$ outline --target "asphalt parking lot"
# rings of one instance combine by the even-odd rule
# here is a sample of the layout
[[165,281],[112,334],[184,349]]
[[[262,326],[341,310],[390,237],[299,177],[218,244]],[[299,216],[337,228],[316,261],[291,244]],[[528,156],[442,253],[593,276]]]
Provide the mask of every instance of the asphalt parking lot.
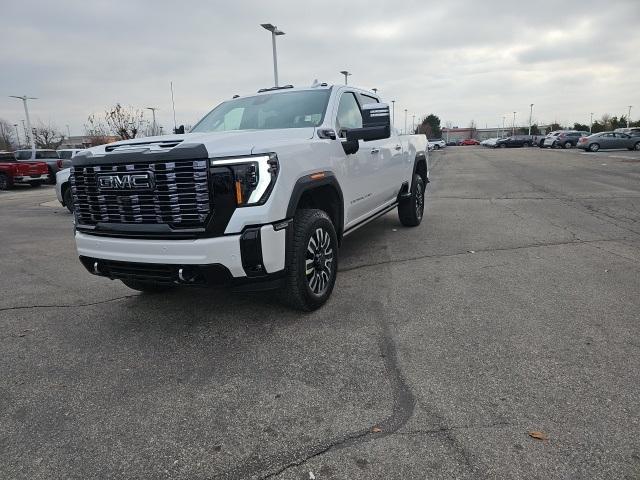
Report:
[[[303,315],[280,306],[267,295],[233,295],[223,291],[181,290],[162,296],[139,295],[118,283],[86,274],[75,256],[70,215],[54,201],[53,188],[19,189],[0,193],[0,370],[0,479],[179,478],[375,479],[454,478],[640,478],[640,153],[624,151],[583,154],[578,151],[452,147],[432,154],[425,220],[417,229],[402,228],[394,212],[346,238],[340,255],[341,269],[333,296],[322,310]],[[540,431],[543,441],[529,436]]]

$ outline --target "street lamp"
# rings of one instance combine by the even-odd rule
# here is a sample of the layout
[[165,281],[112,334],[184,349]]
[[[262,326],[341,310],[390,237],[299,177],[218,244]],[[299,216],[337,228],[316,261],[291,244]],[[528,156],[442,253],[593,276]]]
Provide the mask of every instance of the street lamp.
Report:
[[592,133],[593,117],[594,113],[592,111],[590,114],[590,126],[589,130],[590,134]]
[[20,141],[18,128],[18,124],[13,124],[14,127],[16,132],[16,135],[17,149],[21,148],[20,147]]
[[392,100],[392,124],[395,128],[395,100]]
[[515,135],[515,119],[516,113],[514,110],[513,115],[512,131],[512,135]]
[[408,110],[406,109],[404,109],[405,114],[404,129],[404,133],[407,134],[407,116]]
[[416,115],[414,113],[412,116],[413,120],[412,121],[412,133],[416,132],[415,131],[415,119]]
[[530,111],[529,126],[529,130],[528,135],[531,136],[532,117],[532,112],[534,104],[530,104]]
[[36,155],[35,152],[36,148],[35,144],[35,140],[31,126],[30,120],[27,103],[27,100],[32,99],[38,99],[35,97],[29,97],[24,95],[22,96],[10,96],[10,98],[14,98],[22,100],[25,112],[26,119],[32,153],[31,158],[35,159]]
[[633,105],[629,105],[628,107],[627,124],[627,128],[629,128],[630,124],[630,114],[632,106]]
[[502,129],[500,133],[500,138],[504,135],[505,123],[506,116],[504,115],[503,114],[502,121]]
[[344,70],[340,72],[345,78],[345,85],[349,84],[348,83],[348,76],[349,76],[353,75],[349,72],[345,70]]
[[152,111],[153,122],[152,127],[152,134],[153,136],[157,135],[157,131],[156,116],[155,111],[159,108],[157,107],[146,107],[144,108],[148,109]]
[[264,23],[266,24],[261,24],[262,27],[271,32],[272,36],[273,63],[274,71],[274,86],[278,88],[278,78],[277,59],[276,40],[276,36],[284,35],[286,33],[276,28],[278,27],[268,23]]

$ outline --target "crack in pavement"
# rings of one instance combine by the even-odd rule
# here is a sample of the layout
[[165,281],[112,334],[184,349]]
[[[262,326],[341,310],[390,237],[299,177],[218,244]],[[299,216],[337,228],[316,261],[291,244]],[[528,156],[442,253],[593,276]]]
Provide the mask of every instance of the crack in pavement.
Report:
[[124,299],[139,296],[136,294],[132,294],[99,301],[86,303],[72,304],[60,304],[38,305],[15,306],[11,307],[1,307],[0,312],[18,310],[28,309],[49,308],[68,308],[83,307],[97,305],[122,300]]
[[487,253],[505,251],[515,251],[524,249],[570,245],[578,245],[602,242],[618,242],[624,240],[624,238],[611,238],[607,239],[581,240],[562,242],[556,242],[529,244],[520,246],[510,247],[501,247],[475,250],[474,253],[468,251],[444,254],[428,254],[412,257],[397,259],[392,259],[376,262],[367,263],[339,269],[339,272],[345,272],[383,265],[391,264],[395,264],[425,259],[438,258],[444,258],[482,253]]

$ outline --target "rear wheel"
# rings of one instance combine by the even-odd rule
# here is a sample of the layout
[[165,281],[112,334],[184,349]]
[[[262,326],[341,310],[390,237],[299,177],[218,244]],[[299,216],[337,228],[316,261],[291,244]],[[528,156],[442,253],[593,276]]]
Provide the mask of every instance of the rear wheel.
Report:
[[498,145],[500,148],[506,148],[506,144],[504,143],[502,143]]
[[523,147],[528,148],[526,147],[530,147],[530,143],[528,142],[524,142],[523,145]]
[[284,302],[294,308],[304,311],[312,311],[322,306],[330,296],[334,287],[338,268],[338,245],[335,227],[325,211],[317,209],[301,209],[296,212],[292,226],[291,239],[286,257],[286,283],[281,293],[281,297]]
[[47,183],[51,185],[55,185],[56,181],[56,175],[50,167],[48,169],[48,178]]
[[169,284],[163,284],[152,282],[139,281],[131,280],[121,280],[123,284],[132,289],[140,292],[153,294],[154,293],[160,293],[165,292],[175,287]]
[[434,147],[435,150],[437,150],[441,147],[437,144],[435,144]]
[[420,224],[423,217],[424,205],[424,197],[425,185],[421,176],[415,173],[412,180],[411,195],[409,198],[401,200],[398,206],[398,213],[400,221],[404,226],[412,227]]
[[633,148],[634,150],[639,151],[640,151],[640,141],[638,142],[636,142]]
[[570,141],[566,141],[568,142],[565,142],[564,147],[566,149],[571,149],[573,145],[572,144]]
[[599,144],[595,143],[593,143],[589,145],[588,150],[591,152],[597,152],[600,148]]
[[0,174],[0,190],[7,190],[10,186],[9,180],[7,176],[5,174],[1,173]]

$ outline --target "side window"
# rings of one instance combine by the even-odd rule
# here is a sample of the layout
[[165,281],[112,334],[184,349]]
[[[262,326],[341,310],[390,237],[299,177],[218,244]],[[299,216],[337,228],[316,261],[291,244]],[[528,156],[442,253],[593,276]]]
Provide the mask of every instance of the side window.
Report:
[[360,103],[361,105],[370,104],[380,103],[378,99],[372,96],[360,93],[359,95],[360,97]]
[[362,116],[357,102],[355,96],[352,92],[347,92],[342,95],[338,108],[337,116],[336,120],[337,128],[339,132],[343,129],[356,128],[362,128]]

